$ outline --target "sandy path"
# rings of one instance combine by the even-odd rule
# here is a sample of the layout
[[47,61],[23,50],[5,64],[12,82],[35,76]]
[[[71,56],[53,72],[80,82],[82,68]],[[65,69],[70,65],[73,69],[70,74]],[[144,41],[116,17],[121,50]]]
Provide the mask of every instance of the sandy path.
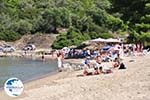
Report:
[[[49,77],[44,78],[36,81],[31,82],[25,85],[25,89],[23,94],[19,97],[14,99],[21,100],[150,100],[150,56],[144,56],[140,57],[134,57],[126,58],[125,62],[128,68],[125,70],[114,70],[113,74],[103,75],[92,76],[80,77],[76,77],[76,75],[81,74],[81,71],[75,72],[66,72],[62,73]],[[4,94],[4,92],[1,92],[0,95],[1,100],[11,100],[13,99],[9,97]],[[134,62],[130,62],[128,61],[132,59],[136,60]]]

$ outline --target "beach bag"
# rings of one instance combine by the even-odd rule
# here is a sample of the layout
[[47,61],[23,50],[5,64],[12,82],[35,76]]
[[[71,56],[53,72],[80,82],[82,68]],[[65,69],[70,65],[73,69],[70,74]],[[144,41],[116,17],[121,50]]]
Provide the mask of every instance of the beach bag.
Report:
[[119,69],[126,69],[125,65],[123,64],[125,63],[121,63]]

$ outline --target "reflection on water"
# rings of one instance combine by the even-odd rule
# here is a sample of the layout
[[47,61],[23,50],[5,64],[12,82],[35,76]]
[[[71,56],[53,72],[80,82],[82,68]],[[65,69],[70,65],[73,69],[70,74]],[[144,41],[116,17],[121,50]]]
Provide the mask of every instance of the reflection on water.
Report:
[[51,73],[57,70],[57,65],[56,61],[52,61],[46,62],[36,60],[32,60],[20,58],[11,57],[13,58],[7,57],[3,57],[1,58],[0,59],[0,87],[3,87],[4,82],[9,78],[14,77],[16,77],[22,80],[23,81],[25,81],[36,78],[36,77]]

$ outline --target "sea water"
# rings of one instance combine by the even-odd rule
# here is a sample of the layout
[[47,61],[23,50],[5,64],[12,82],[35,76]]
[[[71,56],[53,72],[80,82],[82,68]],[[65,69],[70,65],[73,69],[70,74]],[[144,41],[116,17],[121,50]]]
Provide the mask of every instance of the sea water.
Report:
[[24,82],[28,81],[29,80],[35,79],[41,76],[42,76],[56,72],[57,68],[57,62],[55,61],[46,61],[34,60],[21,58],[11,57],[1,57],[0,60],[0,88],[2,88],[5,82],[8,78],[12,78],[14,77],[18,78]]

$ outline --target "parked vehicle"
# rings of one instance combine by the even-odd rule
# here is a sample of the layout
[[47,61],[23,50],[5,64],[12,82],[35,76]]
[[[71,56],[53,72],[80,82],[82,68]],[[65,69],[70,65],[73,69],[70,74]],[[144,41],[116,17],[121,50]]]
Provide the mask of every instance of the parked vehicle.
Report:
[[3,48],[4,47],[0,46],[0,52],[3,52]]
[[15,48],[14,47],[9,45],[5,45],[3,48],[3,52],[14,52],[15,50]]
[[25,51],[31,50],[35,50],[36,48],[34,44],[28,44],[22,49]]

